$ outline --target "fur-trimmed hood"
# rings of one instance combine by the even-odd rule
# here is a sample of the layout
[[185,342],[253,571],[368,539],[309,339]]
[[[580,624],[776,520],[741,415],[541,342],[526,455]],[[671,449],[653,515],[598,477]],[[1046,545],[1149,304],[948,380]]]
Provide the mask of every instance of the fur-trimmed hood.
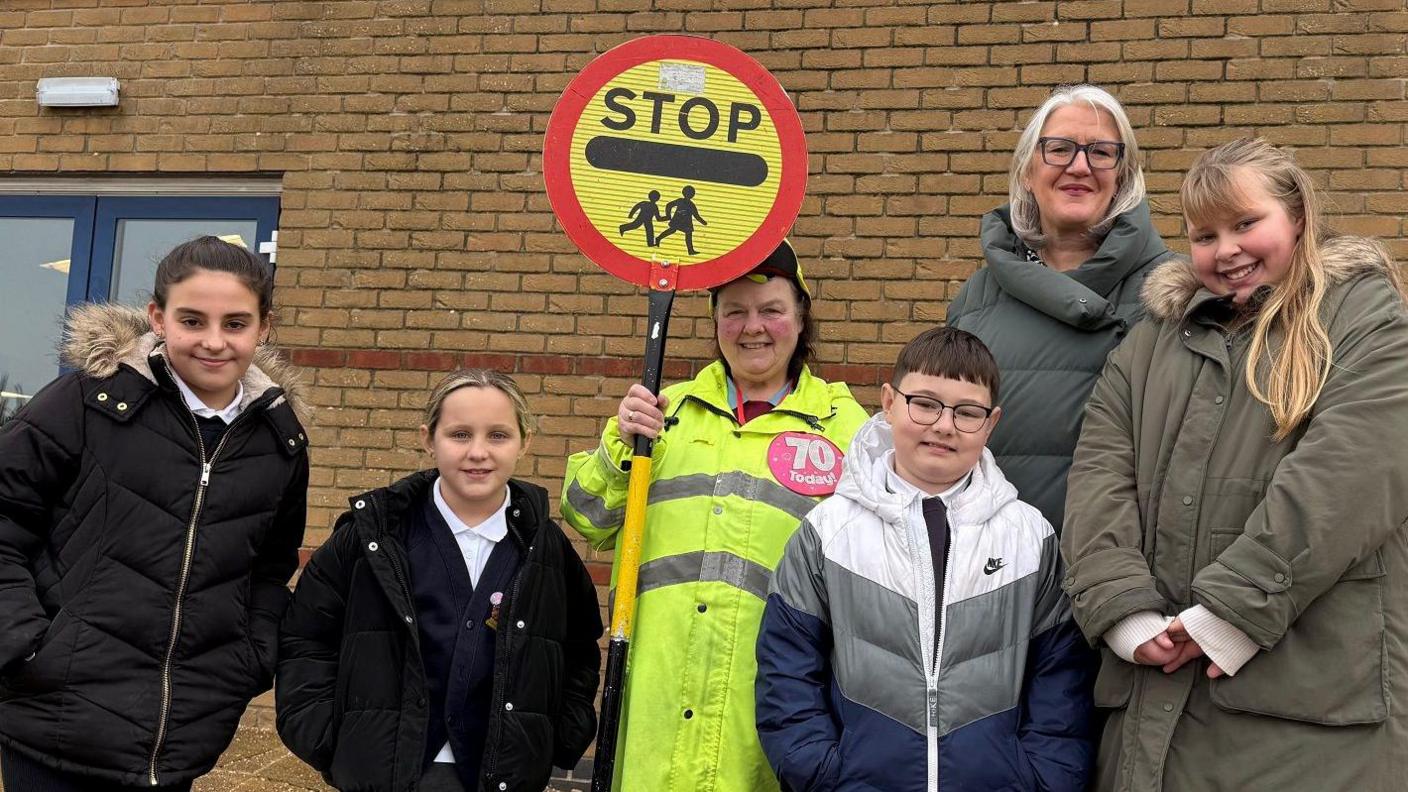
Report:
[[[1195,272],[1191,260],[1180,257],[1158,267],[1147,278],[1140,294],[1149,316],[1162,321],[1178,320],[1185,314],[1195,297],[1204,287]],[[1331,285],[1345,282],[1360,274],[1373,271],[1386,271],[1394,265],[1386,248],[1378,240],[1354,236],[1339,236],[1324,240],[1320,249],[1322,260]]]
[[[113,375],[124,363],[150,381],[157,382],[149,359],[158,349],[158,340],[150,328],[146,314],[138,309],[114,303],[90,303],[74,307],[68,312],[60,348],[60,357],[64,364],[95,378],[105,378]],[[256,349],[252,363],[242,379],[244,389],[243,406],[247,406],[271,388],[279,387],[299,420],[306,423],[312,415],[296,368],[280,357],[272,348],[261,346]]]

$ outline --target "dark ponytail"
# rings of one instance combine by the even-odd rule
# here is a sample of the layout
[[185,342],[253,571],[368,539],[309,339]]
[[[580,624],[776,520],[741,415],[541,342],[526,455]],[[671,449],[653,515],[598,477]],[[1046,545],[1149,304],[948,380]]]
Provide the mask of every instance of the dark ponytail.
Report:
[[200,270],[229,273],[235,276],[258,297],[260,318],[267,318],[272,311],[273,277],[272,268],[257,255],[242,246],[227,242],[214,236],[206,235],[181,244],[170,251],[158,264],[153,289],[153,298],[158,307],[164,310],[170,287],[183,281]]

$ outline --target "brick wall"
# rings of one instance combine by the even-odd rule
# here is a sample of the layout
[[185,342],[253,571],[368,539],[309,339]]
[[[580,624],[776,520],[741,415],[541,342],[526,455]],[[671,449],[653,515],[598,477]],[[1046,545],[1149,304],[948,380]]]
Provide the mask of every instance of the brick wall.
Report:
[[[1387,238],[1399,258],[1408,258],[1408,96],[1408,8],[1403,0],[1126,0],[901,3],[855,0],[350,0],[339,2],[172,2],[157,0],[6,0],[0,4],[0,190],[4,175],[282,175],[277,338],[307,368],[316,405],[309,543],[321,543],[349,494],[385,484],[426,461],[415,445],[419,410],[436,372],[465,363],[513,370],[542,416],[542,432],[520,472],[557,492],[568,452],[587,448],[640,365],[645,299],[585,261],[555,226],[541,183],[541,137],[556,98],[573,75],[597,53],[639,35],[682,32],[719,38],[750,53],[773,72],[799,105],[812,157],[808,194],[793,237],[818,297],[824,375],[856,382],[863,402],[874,405],[879,377],[905,339],[942,319],[947,299],[978,264],[978,217],[1004,200],[1010,152],[1027,117],[1056,84],[1087,81],[1105,86],[1124,101],[1139,136],[1158,228],[1180,250],[1176,186],[1195,153],[1233,137],[1255,133],[1293,148],[1329,196],[1339,229]],[[96,74],[122,80],[120,108],[40,112],[33,99],[38,77]],[[685,295],[676,302],[668,380],[686,376],[713,353],[705,299]]]

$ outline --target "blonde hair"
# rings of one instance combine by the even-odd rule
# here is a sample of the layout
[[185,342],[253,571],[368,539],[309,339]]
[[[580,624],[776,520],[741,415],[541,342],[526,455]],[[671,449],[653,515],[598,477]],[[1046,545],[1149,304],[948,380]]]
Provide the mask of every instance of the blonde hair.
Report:
[[1123,155],[1115,170],[1116,190],[1106,214],[1086,232],[1090,237],[1098,239],[1106,235],[1118,216],[1137,207],[1147,197],[1137,141],[1127,115],[1118,101],[1106,91],[1093,85],[1082,84],[1060,87],[1038,108],[1021,135],[1015,149],[1009,174],[1009,204],[1013,230],[1029,246],[1037,250],[1045,241],[1040,222],[1040,210],[1034,194],[1024,183],[1036,152],[1038,140],[1051,113],[1060,108],[1079,103],[1083,103],[1112,117],[1124,148]]
[[513,406],[522,439],[526,440],[536,432],[536,419],[532,414],[525,396],[520,387],[511,376],[490,369],[472,368],[454,371],[443,378],[432,391],[425,409],[424,423],[432,437],[435,433],[445,400],[454,392],[464,387],[486,387],[495,388],[505,394]]
[[[1268,407],[1276,425],[1275,440],[1285,439],[1308,417],[1327,380],[1331,363],[1331,343],[1319,312],[1329,284],[1319,245],[1332,235],[1323,224],[1320,201],[1308,174],[1285,152],[1260,139],[1241,138],[1200,154],[1184,179],[1180,193],[1185,220],[1190,228],[1213,218],[1239,213],[1247,209],[1246,176],[1257,178],[1268,194],[1280,202],[1292,220],[1302,220],[1302,229],[1285,276],[1275,285],[1256,316],[1244,376],[1251,395]],[[1269,336],[1276,331],[1282,335],[1273,351]],[[1265,383],[1261,382],[1257,372],[1266,365]]]

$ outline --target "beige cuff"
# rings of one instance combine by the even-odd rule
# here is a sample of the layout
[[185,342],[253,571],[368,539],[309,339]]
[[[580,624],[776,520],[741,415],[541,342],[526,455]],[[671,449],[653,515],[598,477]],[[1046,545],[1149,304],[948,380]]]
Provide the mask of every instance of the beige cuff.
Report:
[[1151,610],[1134,613],[1119,621],[1104,634],[1103,641],[1122,659],[1133,664],[1135,650],[1162,632],[1173,619]]
[[1234,676],[1257,652],[1259,648],[1243,631],[1214,614],[1202,605],[1196,605],[1180,613],[1179,618],[1192,640],[1200,646],[1207,657],[1215,663],[1229,676]]

